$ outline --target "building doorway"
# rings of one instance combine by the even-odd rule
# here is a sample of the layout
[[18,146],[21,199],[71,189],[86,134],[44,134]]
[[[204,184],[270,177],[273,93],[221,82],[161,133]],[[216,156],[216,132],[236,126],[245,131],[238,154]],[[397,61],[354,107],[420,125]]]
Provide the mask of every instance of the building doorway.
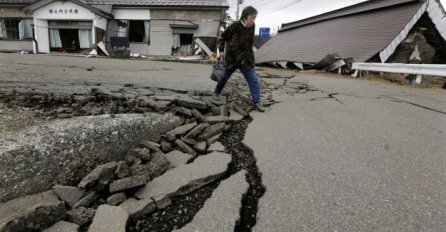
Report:
[[68,52],[77,53],[81,52],[85,50],[90,50],[92,46],[92,22],[80,21],[49,21],[49,33],[50,51],[61,52]]

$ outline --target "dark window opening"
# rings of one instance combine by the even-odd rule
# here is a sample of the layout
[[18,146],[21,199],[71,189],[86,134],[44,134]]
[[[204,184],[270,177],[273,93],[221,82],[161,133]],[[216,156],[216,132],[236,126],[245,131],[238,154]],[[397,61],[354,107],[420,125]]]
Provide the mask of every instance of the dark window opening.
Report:
[[191,45],[193,40],[193,34],[180,34],[180,41],[181,45]]
[[0,39],[9,40],[19,40],[19,32],[18,25],[21,19],[11,18],[3,18],[5,19],[0,19],[0,24],[2,24],[0,28],[0,30],[3,30],[3,32],[0,32],[1,36],[0,35]]
[[144,21],[129,21],[129,35],[128,33],[129,41],[132,42],[144,42],[145,34],[145,32]]
[[75,29],[59,29],[61,44],[62,44],[62,48],[51,48],[52,51],[65,52],[77,52],[81,50],[80,48],[79,39],[79,30]]

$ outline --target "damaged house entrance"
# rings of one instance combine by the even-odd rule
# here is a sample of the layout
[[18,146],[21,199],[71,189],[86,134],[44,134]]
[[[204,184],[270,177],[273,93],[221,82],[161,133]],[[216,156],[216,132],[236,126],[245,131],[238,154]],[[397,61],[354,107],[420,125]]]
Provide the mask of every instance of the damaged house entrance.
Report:
[[179,22],[175,22],[174,24],[170,24],[171,29],[172,27],[173,35],[173,40],[172,53],[179,56],[188,56],[192,55],[194,31],[198,28],[198,25],[188,21],[183,21]]
[[49,31],[50,51],[61,52],[81,52],[84,50],[89,50],[92,45],[92,21],[48,21]]

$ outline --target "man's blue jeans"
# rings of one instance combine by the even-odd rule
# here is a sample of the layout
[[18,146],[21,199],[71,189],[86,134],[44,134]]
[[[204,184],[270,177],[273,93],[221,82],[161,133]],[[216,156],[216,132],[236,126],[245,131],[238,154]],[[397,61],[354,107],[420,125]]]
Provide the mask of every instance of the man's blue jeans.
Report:
[[248,68],[243,65],[238,65],[231,69],[226,69],[224,77],[219,81],[216,87],[215,92],[217,94],[221,94],[221,93],[230,77],[234,73],[236,69],[239,69],[245,78],[248,84],[252,99],[253,103],[255,104],[260,102],[260,85],[257,77],[255,68]]

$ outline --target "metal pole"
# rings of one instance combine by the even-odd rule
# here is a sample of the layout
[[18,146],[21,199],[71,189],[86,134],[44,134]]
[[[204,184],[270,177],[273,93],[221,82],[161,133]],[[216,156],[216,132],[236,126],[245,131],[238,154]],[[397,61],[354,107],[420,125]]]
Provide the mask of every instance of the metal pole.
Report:
[[240,4],[243,4],[243,0],[237,0],[237,6],[236,17],[236,21],[240,20],[239,19],[240,8]]
[[237,0],[237,6],[236,17],[236,21],[240,20],[239,19],[239,10],[240,0]]

